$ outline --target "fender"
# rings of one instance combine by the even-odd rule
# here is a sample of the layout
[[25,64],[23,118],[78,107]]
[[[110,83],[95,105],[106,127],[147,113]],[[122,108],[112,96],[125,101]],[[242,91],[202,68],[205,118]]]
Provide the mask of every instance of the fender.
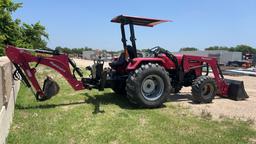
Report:
[[164,54],[163,54],[158,57],[154,57],[150,58],[152,57],[144,58],[135,58],[130,61],[126,69],[128,71],[132,71],[137,69],[141,64],[146,63],[158,63],[164,67],[166,69],[174,69],[176,68],[173,62]]

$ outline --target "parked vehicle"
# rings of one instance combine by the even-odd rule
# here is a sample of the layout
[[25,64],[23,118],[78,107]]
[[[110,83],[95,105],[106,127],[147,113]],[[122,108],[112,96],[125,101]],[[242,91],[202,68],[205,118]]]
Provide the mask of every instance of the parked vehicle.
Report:
[[[92,73],[88,78],[83,77],[82,72],[68,56],[57,51],[30,50],[8,46],[6,48],[6,54],[16,68],[16,72],[14,73],[14,77],[22,79],[28,87],[32,86],[35,91],[35,96],[38,101],[42,101],[47,100],[58,93],[59,87],[55,81],[51,78],[47,76],[42,89],[35,76],[36,72],[36,66],[42,64],[52,68],[61,74],[75,90],[79,90],[96,88],[100,90],[104,90],[104,88],[112,88],[115,93],[119,94],[126,95],[130,102],[142,107],[152,108],[161,106],[167,99],[170,93],[177,93],[181,90],[183,86],[191,86],[193,99],[194,103],[211,103],[216,94],[236,100],[245,100],[248,96],[244,89],[243,81],[226,80],[222,74],[217,62],[216,58],[199,56],[185,55],[179,54],[175,55],[168,51],[159,47],[150,48],[151,56],[147,57],[138,57],[134,27],[135,25],[140,26],[151,27],[164,22],[168,22],[168,20],[164,20],[148,18],[136,17],[120,15],[112,19],[111,22],[119,23],[121,27],[121,34],[124,51],[119,57],[109,64],[111,69],[103,69],[104,61],[101,59],[94,60],[94,65],[85,68]],[[125,29],[129,25],[131,46],[127,44]],[[35,68],[29,65],[30,62],[37,62]],[[201,68],[207,68],[206,74],[204,76]],[[208,76],[210,67],[214,77]],[[75,77],[77,73],[80,78]],[[71,64],[72,69],[69,68]]]

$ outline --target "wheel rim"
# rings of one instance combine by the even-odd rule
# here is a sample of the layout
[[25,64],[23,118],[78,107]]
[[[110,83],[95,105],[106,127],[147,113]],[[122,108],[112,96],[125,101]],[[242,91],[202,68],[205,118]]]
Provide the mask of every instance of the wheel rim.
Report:
[[160,76],[156,75],[150,75],[146,77],[142,82],[141,88],[141,92],[143,96],[146,100],[153,101],[154,101],[158,99],[162,96],[164,89],[164,82],[162,78]]
[[214,88],[212,84],[208,83],[206,83],[202,88],[202,96],[206,98],[210,98],[212,95],[214,91]]

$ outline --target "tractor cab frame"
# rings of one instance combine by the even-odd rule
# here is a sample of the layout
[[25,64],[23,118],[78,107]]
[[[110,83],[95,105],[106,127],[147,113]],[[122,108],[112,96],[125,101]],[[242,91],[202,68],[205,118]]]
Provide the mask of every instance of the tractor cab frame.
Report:
[[133,49],[135,54],[135,59],[137,56],[137,52],[136,39],[135,34],[134,25],[141,26],[149,27],[153,27],[158,24],[166,22],[172,22],[169,20],[154,19],[150,18],[136,17],[132,16],[120,15],[111,20],[111,22],[116,23],[120,23],[121,33],[121,42],[122,40],[124,50],[126,50],[127,46],[127,42],[126,35],[125,26],[127,25],[129,26],[130,34],[130,39],[132,46]]

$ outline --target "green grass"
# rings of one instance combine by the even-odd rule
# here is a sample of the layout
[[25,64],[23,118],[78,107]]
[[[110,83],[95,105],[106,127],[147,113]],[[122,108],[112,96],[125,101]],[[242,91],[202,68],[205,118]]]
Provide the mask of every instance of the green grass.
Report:
[[[146,143],[150,144],[167,143],[205,143],[209,144],[214,143],[228,143],[232,144],[237,143],[248,143],[250,139],[256,139],[256,131],[252,129],[248,123],[230,119],[219,121],[214,121],[210,119],[192,115],[186,108],[175,106],[170,102],[166,103],[165,107],[157,109],[137,109],[130,105],[128,101],[124,98],[113,94],[111,90],[107,88],[103,93],[96,90],[91,91],[87,90],[76,92],[67,84],[65,80],[61,79],[61,76],[52,74],[60,85],[61,89],[60,93],[48,101],[44,102],[36,102],[30,90],[26,88],[22,85],[19,94],[16,105],[15,114],[8,138],[8,143],[31,144],[40,144],[44,143],[49,144],[81,143],[86,144],[113,143],[111,144],[127,143],[142,144]],[[48,70],[41,70],[39,76],[40,80],[48,71]],[[96,112],[99,105],[100,112]]]

